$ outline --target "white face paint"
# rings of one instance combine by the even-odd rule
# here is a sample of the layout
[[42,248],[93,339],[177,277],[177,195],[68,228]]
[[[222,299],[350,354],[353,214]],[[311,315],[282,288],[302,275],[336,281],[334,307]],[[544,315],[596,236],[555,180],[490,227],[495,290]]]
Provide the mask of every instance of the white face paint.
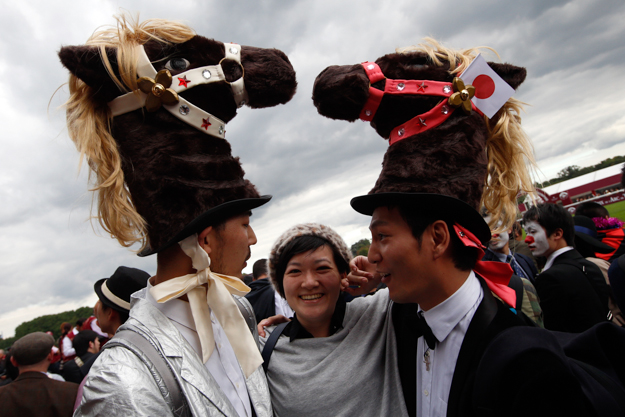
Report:
[[524,224],[524,228],[527,236],[525,241],[528,245],[534,256],[547,256],[550,251],[550,247],[545,230],[544,228],[534,221],[529,221]]
[[[494,234],[493,231],[495,229],[491,229],[492,236],[490,241],[488,245],[489,249],[495,252],[501,252],[504,247],[509,240],[509,235],[507,231],[498,234]],[[485,216],[485,220],[488,224],[491,219],[491,215]],[[496,228],[501,226],[502,222],[498,220]]]
[[489,243],[489,248],[493,251],[498,252],[502,250],[508,242],[509,240],[509,236],[508,232],[504,232],[497,234],[493,234],[491,239]]

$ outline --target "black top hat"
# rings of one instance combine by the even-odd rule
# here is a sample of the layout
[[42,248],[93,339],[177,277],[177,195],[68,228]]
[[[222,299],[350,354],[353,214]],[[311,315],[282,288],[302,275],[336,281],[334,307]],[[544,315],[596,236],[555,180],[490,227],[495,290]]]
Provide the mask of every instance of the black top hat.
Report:
[[100,300],[103,304],[117,311],[126,312],[130,311],[130,298],[133,293],[147,287],[147,280],[151,277],[148,273],[139,269],[122,266],[120,266],[110,278],[104,278],[97,281],[94,285],[94,289]]
[[575,237],[578,242],[580,241],[591,246],[594,252],[603,253],[609,253],[614,251],[614,248],[603,243],[597,238],[596,226],[591,218],[581,215],[577,215],[573,217],[575,227]]

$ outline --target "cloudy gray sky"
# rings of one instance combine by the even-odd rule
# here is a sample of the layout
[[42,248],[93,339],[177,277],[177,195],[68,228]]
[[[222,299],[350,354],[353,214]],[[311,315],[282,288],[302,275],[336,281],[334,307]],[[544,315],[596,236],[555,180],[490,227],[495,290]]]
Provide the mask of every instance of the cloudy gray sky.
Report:
[[111,274],[118,265],[134,266],[155,273],[155,258],[140,259],[88,222],[90,203],[86,172],[78,173],[78,155],[64,128],[64,112],[60,107],[69,94],[66,87],[59,88],[68,77],[55,55],[62,45],[82,44],[98,26],[113,24],[113,15],[122,9],[140,13],[141,19],[163,18],[184,20],[200,34],[223,41],[284,50],[297,72],[298,92],[288,105],[259,110],[244,108],[228,126],[228,137],[250,180],[264,193],[275,195],[271,203],[255,212],[252,224],[259,238],[249,263],[267,255],[274,240],[285,229],[301,221],[319,221],[334,227],[350,245],[368,235],[368,219],[352,211],[348,200],[369,190],[379,174],[386,143],[364,122],[351,123],[329,120],[318,115],[310,97],[315,76],[327,66],[373,60],[402,46],[417,44],[424,36],[432,36],[452,47],[461,48],[486,45],[497,49],[503,61],[528,68],[528,77],[515,96],[530,104],[522,121],[534,145],[543,180],[555,176],[560,169],[572,164],[587,166],[612,156],[625,154],[625,86],[620,84],[625,60],[625,4],[620,0],[432,1],[408,0],[279,0],[86,1],[1,0],[0,35],[0,334],[12,336],[16,325],[38,316],[94,304],[93,282]]

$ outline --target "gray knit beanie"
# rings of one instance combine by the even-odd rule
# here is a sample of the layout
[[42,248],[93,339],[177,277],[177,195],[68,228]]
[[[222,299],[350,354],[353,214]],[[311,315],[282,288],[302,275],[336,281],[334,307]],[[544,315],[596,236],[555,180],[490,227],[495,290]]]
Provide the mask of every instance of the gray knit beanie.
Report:
[[290,228],[281,235],[274,244],[271,251],[269,259],[269,275],[272,285],[281,293],[280,288],[277,282],[277,274],[276,269],[280,256],[287,245],[296,238],[303,236],[314,236],[319,237],[327,241],[341,256],[345,260],[348,265],[352,258],[351,251],[339,234],[329,227],[318,223],[307,223],[305,224],[299,224]]

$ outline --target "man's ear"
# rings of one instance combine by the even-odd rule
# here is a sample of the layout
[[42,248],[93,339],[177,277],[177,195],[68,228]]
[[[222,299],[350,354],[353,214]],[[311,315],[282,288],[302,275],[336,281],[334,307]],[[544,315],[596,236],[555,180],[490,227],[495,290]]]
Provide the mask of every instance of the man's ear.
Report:
[[449,229],[446,223],[442,220],[437,220],[428,227],[426,231],[429,229],[429,237],[432,243],[432,254],[434,259],[441,257],[446,251],[450,244],[451,237]]
[[554,239],[555,240],[559,240],[563,238],[563,229],[559,228],[552,233],[550,237]]
[[198,244],[204,249],[207,254],[211,254],[211,240],[213,240],[214,239],[212,231],[213,231],[213,227],[209,226],[201,232],[198,236]]
[[13,356],[11,356],[10,359],[11,364],[15,367],[19,367],[18,363],[17,362]]

